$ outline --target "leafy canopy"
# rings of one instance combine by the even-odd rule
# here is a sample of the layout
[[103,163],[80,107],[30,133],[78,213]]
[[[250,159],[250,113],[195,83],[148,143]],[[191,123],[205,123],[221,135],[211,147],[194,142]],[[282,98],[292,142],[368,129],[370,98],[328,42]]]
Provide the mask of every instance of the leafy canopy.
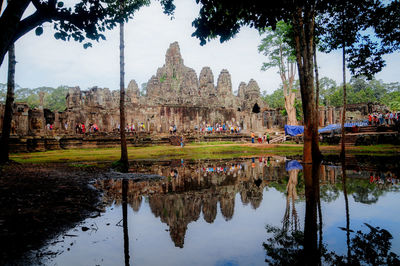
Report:
[[[10,45],[28,32],[34,29],[37,35],[41,35],[44,31],[43,27],[43,23],[48,22],[52,23],[55,31],[54,38],[66,41],[72,40],[80,42],[87,40],[83,45],[86,48],[92,46],[91,41],[105,40],[104,32],[113,28],[120,22],[127,21],[133,17],[135,12],[144,6],[149,5],[151,0],[80,0],[75,4],[65,5],[63,1],[53,0],[20,0],[16,1],[9,1],[0,17],[0,27],[3,31],[0,35],[0,66],[2,63],[5,55]],[[173,14],[175,7],[172,0],[159,0],[164,9],[164,13],[171,15]],[[34,13],[26,17],[22,17],[30,4],[32,4],[35,9]]]
[[[275,67],[279,67],[281,73],[287,71],[287,63],[296,63],[295,51],[291,42],[290,35],[292,33],[292,29],[291,25],[283,21],[279,21],[276,25],[276,27],[273,31],[272,27],[268,27],[260,31],[260,33],[263,37],[261,43],[258,47],[258,51],[264,55],[268,57],[268,62],[263,62],[262,70],[265,71],[271,68]],[[285,62],[281,63],[283,57]]]

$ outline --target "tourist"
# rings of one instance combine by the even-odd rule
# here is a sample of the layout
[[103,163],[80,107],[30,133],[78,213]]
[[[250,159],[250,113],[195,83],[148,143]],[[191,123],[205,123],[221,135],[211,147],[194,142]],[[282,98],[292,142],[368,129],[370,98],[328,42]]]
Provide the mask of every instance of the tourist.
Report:
[[385,115],[385,119],[386,125],[389,125],[389,111],[387,111]]
[[268,132],[267,134],[267,139],[268,145],[270,142],[270,136]]
[[180,145],[182,149],[184,146],[184,141],[183,134],[180,139]]
[[394,113],[392,112],[390,112],[389,117],[390,125],[394,125]]
[[251,140],[253,144],[255,143],[254,140],[255,136],[254,132],[251,132]]
[[267,138],[265,133],[264,132],[263,139],[263,143],[266,143],[267,142]]
[[384,121],[384,118],[381,112],[378,117],[379,117],[379,124],[382,125],[383,125]]
[[258,143],[261,144],[262,142],[262,138],[260,133],[259,132],[258,139]]

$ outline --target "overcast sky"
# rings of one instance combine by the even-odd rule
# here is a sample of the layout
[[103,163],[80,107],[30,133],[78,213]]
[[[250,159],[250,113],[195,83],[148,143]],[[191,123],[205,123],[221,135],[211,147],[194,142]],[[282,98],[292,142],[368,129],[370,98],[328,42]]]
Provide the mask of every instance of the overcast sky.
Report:
[[[178,41],[185,66],[194,68],[198,76],[203,66],[210,66],[213,72],[215,83],[221,70],[228,69],[232,78],[233,91],[236,91],[241,81],[247,82],[252,78],[257,81],[262,91],[270,93],[279,87],[280,79],[276,69],[271,69],[265,72],[260,70],[262,63],[267,59],[256,50],[261,38],[256,30],[244,27],[234,39],[222,44],[216,39],[203,46],[199,46],[199,40],[190,36],[195,31],[190,24],[198,14],[199,9],[194,0],[175,0],[176,9],[173,21],[163,13],[160,4],[155,0],[151,6],[142,8],[136,15],[125,27],[125,58],[126,86],[131,79],[135,79],[139,86],[143,83],[148,81],[164,63],[166,51],[170,43]],[[79,86],[84,89],[94,86],[119,89],[119,29],[106,33],[107,40],[97,43],[93,43],[93,48],[83,49],[82,44],[73,41],[67,42],[53,39],[54,32],[51,24],[45,24],[43,36],[37,37],[33,30],[16,42],[16,58],[18,63],[16,67],[16,83],[23,87],[33,88],[43,86],[56,87],[60,85]],[[326,76],[335,80],[340,84],[341,76],[341,56],[338,51],[328,55],[319,53],[320,77]],[[387,67],[376,77],[387,82],[400,81],[399,69],[400,61],[400,53],[387,56]],[[7,56],[0,67],[0,83],[6,83],[7,77]]]

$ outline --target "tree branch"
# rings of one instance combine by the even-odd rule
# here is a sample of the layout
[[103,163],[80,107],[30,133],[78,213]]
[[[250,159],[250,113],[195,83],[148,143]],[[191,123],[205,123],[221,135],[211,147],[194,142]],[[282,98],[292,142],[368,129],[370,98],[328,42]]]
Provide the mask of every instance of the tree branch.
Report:
[[16,29],[17,29],[18,25],[23,14],[31,1],[29,0],[21,0],[17,1],[10,1],[2,14],[0,18],[0,27],[1,31],[0,38],[0,65],[2,64],[4,57],[8,50],[14,38]]

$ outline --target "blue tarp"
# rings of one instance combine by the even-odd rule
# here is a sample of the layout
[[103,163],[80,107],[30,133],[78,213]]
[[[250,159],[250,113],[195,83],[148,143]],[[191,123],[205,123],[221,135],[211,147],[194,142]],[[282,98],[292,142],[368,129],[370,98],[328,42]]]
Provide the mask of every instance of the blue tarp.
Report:
[[[319,133],[330,131],[342,128],[340,124],[332,124],[320,129],[319,128]],[[344,127],[354,127],[352,126],[363,127],[368,126],[368,121],[364,121],[362,122],[350,123],[346,123],[345,122]]]
[[304,130],[304,126],[299,126],[285,125],[284,129],[285,131],[285,135],[295,136],[299,134],[303,134]]
[[[295,136],[299,134],[303,134],[304,130],[304,126],[297,126],[285,125],[285,135]],[[342,128],[340,124],[332,124],[320,129],[319,128],[319,133],[335,130]],[[356,126],[361,127],[368,126],[368,121],[362,121],[364,122],[349,123],[345,123],[344,126],[347,127],[351,127]]]
[[286,171],[294,170],[297,169],[301,169],[299,170],[303,169],[301,164],[296,160],[289,160],[291,161],[286,161]]

